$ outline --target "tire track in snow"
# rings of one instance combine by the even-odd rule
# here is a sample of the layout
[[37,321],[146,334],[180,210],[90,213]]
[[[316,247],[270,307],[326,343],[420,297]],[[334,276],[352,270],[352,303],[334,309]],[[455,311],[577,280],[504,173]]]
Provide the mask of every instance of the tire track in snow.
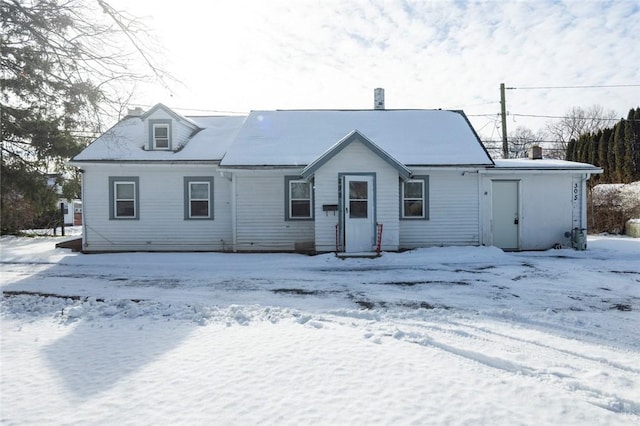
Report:
[[[640,417],[640,402],[629,399],[625,397],[590,386],[581,379],[570,375],[533,367],[498,356],[488,355],[482,352],[463,348],[459,346],[450,344],[420,332],[407,332],[397,329],[391,334],[393,338],[415,344],[433,347],[459,357],[482,364],[488,367],[510,373],[534,378],[559,387],[564,390],[581,394],[587,403],[617,413],[622,413]],[[433,327],[432,331],[439,334],[447,340],[456,339],[463,339],[478,340],[476,336],[472,335],[465,336],[459,333],[440,330]],[[531,344],[524,341],[516,348],[513,344],[509,345],[496,339],[480,339],[502,347],[506,345],[519,350],[515,353],[531,353],[521,347],[523,342],[526,346]],[[551,353],[546,357],[553,361],[554,348],[545,348]],[[566,365],[559,366],[579,371],[569,361]],[[601,364],[598,360],[587,360]],[[551,376],[555,380],[550,380]],[[640,378],[636,378],[636,383]],[[585,360],[582,356],[578,357]]]
[[[616,369],[621,376],[617,378],[631,383],[629,392],[640,383],[640,372],[634,368],[598,357],[592,357],[572,351],[561,349],[532,340],[514,338],[508,334],[487,332],[480,327],[456,322],[450,323],[456,328],[445,328],[432,323],[413,321],[402,323],[384,321],[384,315],[375,322],[367,321],[367,318],[352,317],[343,312],[342,316],[322,317],[323,322],[333,322],[349,327],[358,326],[367,330],[363,337],[377,343],[382,343],[382,338],[393,338],[397,340],[426,347],[431,347],[447,353],[500,371],[532,378],[544,382],[563,391],[577,394],[587,403],[612,412],[631,416],[640,420],[640,402],[633,397],[624,396],[614,391],[599,388],[589,384],[589,377],[581,377],[592,371],[604,371],[606,377],[617,375],[605,369]],[[509,358],[509,355],[526,357],[522,363]],[[555,366],[556,371],[531,365],[535,364]],[[487,354],[494,348],[500,348],[500,354]],[[398,324],[405,329],[398,328]]]
[[608,359],[604,357],[595,357],[569,350],[545,344],[538,341],[526,339],[490,330],[486,328],[476,326],[469,324],[464,324],[454,321],[448,320],[448,323],[463,328],[471,329],[475,332],[479,332],[488,335],[493,335],[526,344],[533,345],[557,352],[563,353],[570,356],[599,363],[609,367],[615,368],[624,371],[640,375],[640,369],[634,368]]
[[[602,365],[638,375],[640,375],[640,369],[639,369],[610,360],[604,357],[599,357],[591,356],[573,351],[542,343],[538,341],[526,339],[490,330],[483,327],[478,327],[471,324],[465,324],[447,319],[446,322],[458,328],[446,328],[431,324],[424,324],[416,323],[412,325],[431,330],[446,333],[453,333],[463,337],[468,337],[473,336],[473,338],[478,339],[477,333],[481,333],[487,337],[483,338],[484,341],[495,343],[495,339],[492,339],[488,336],[494,336],[510,340],[520,344],[533,345],[553,352],[557,352],[571,357],[578,358],[597,363]],[[609,348],[598,346],[604,349],[610,350]]]

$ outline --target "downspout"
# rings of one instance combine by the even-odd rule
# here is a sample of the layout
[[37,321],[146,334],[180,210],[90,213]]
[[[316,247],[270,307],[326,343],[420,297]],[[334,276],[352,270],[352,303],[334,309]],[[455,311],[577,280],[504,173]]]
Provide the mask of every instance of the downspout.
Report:
[[478,234],[477,236],[478,240],[478,246],[484,246],[483,242],[484,238],[483,233],[483,212],[485,200],[484,199],[482,189],[483,178],[479,173],[476,175],[477,185],[478,207],[478,226],[477,230]]
[[84,169],[80,169],[81,177],[81,187],[82,209],[82,252],[88,245],[87,236],[86,219],[87,215],[85,213],[86,206],[85,203],[85,190],[86,186],[85,183],[86,175]]
[[232,230],[232,243],[233,253],[237,252],[237,199],[236,194],[237,192],[236,187],[237,189],[236,173],[232,173],[231,186],[231,218],[232,222],[231,226]]
[[590,174],[586,172],[581,182],[581,191],[580,214],[580,228],[585,230],[585,238],[588,232],[587,213],[587,204],[586,206],[587,194],[586,192],[587,188],[587,182],[590,178]]

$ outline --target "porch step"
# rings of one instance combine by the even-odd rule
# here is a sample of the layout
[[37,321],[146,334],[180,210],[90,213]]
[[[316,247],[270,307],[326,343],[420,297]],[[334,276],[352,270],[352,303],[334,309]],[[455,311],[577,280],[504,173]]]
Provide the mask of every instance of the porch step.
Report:
[[342,259],[351,258],[376,258],[381,256],[381,253],[379,254],[375,252],[353,252],[351,253],[339,252],[335,254],[337,257]]
[[82,249],[82,237],[78,238],[76,238],[64,241],[56,244],[55,247],[58,248],[63,248],[70,249],[74,252],[80,252]]

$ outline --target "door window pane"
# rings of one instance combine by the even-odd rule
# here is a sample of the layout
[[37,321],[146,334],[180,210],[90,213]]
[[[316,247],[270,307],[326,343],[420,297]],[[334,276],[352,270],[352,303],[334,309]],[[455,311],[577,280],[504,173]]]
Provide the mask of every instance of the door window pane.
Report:
[[367,189],[368,191],[368,182],[364,181],[349,181],[349,195],[350,199],[367,199],[368,194]]
[[368,218],[367,206],[368,208],[368,201],[366,200],[362,201],[358,201],[350,200],[349,217],[352,218]]

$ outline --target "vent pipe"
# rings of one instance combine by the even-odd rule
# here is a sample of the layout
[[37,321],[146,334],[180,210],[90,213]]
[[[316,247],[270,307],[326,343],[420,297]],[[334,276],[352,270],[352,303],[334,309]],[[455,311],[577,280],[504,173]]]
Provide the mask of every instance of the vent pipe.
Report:
[[382,88],[375,88],[374,91],[374,109],[379,110],[384,110],[385,108],[384,89]]

